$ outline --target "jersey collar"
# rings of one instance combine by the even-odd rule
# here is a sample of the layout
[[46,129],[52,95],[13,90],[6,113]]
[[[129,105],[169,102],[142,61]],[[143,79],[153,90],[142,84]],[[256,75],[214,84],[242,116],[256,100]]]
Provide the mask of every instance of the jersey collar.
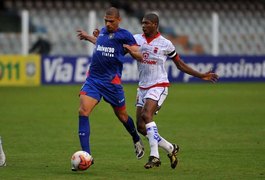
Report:
[[142,35],[146,40],[148,44],[153,40],[161,35],[159,31],[154,37],[149,37],[151,38],[146,37],[145,34]]
[[120,29],[120,27],[119,27],[113,32],[108,32],[106,27],[103,27],[104,32],[103,30],[103,32],[108,34],[113,33],[115,33],[119,31]]

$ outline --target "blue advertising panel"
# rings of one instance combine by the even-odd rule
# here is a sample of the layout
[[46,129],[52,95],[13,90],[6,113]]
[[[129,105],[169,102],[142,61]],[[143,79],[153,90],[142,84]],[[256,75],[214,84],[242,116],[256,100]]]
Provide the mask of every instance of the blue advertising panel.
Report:
[[[247,81],[245,82],[256,81],[265,81],[265,56],[215,56],[217,57],[211,56],[187,56],[182,58],[189,66],[201,72],[206,72],[212,69],[215,72],[219,75],[219,82],[240,82]],[[169,74],[169,78],[171,82],[177,81],[184,82],[198,82],[202,80],[191,76],[187,74],[175,72],[177,71],[172,62],[171,64],[168,70]]]
[[[245,82],[243,81],[251,82],[249,81],[258,82],[265,82],[265,56],[216,56],[218,57],[210,56],[182,56],[182,59],[191,67],[201,72],[205,72],[212,70],[218,74],[220,78],[218,82]],[[42,84],[81,84],[85,81],[90,59],[86,56],[43,56],[41,64],[42,68],[41,73],[42,71]],[[173,61],[167,59],[166,66],[170,82],[182,82],[186,83],[191,82],[203,82],[199,79],[184,73],[180,72],[176,67]],[[124,60],[123,74],[122,79],[123,83],[137,83],[138,81],[137,62],[129,57],[125,57]]]
[[43,55],[41,64],[42,66],[42,77],[41,75],[42,84],[74,84],[83,83],[86,77],[86,74],[89,67],[89,57],[64,56],[44,56]]

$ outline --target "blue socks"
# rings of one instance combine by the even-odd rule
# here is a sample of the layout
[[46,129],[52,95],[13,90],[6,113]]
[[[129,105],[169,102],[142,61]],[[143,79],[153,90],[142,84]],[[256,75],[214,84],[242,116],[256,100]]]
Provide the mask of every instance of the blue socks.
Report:
[[[79,138],[82,149],[82,150],[87,152],[90,154],[91,154],[90,149],[90,138],[89,140],[90,134],[90,130],[89,117],[85,116],[79,116]],[[134,144],[140,140],[140,138],[137,132],[133,121],[131,117],[129,117],[126,123],[123,123],[123,124],[126,129],[130,134],[132,136]]]
[[90,127],[89,118],[86,116],[79,116],[79,133],[80,145],[81,143],[82,150],[88,152],[90,154],[91,154],[90,151],[90,143],[89,139],[90,135]]
[[123,124],[127,131],[129,132],[133,139],[134,143],[138,142],[140,139],[140,138],[137,132],[133,121],[131,117],[129,116],[127,121],[125,124],[123,121]]

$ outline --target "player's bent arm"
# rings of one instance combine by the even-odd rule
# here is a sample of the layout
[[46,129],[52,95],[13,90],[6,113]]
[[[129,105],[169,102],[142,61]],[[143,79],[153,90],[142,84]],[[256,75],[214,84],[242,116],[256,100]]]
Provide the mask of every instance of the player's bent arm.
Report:
[[178,69],[183,72],[199,78],[202,78],[203,76],[203,74],[199,72],[198,72],[190,67],[181,59],[175,60],[174,58],[174,62]]
[[173,59],[174,62],[178,69],[185,73],[186,73],[195,77],[197,77],[204,80],[208,81],[215,82],[218,80],[218,75],[210,71],[206,73],[201,73],[195,70],[190,67],[181,59],[180,59],[179,55],[176,55]]
[[131,45],[124,44],[123,46],[132,57],[138,61],[142,61],[143,59],[142,53],[140,52],[139,47],[140,46],[135,45],[129,46]]
[[77,35],[80,40],[86,40],[94,44],[96,43],[97,37],[89,35],[84,31],[82,30],[77,30],[78,35],[77,33]]

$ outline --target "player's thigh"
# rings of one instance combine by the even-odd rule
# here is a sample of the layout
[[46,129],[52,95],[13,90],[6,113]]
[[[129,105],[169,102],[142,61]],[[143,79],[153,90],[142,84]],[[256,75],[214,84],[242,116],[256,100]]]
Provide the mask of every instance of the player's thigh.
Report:
[[168,87],[156,87],[149,89],[145,95],[144,97],[145,101],[147,99],[151,99],[155,101],[157,101],[157,106],[161,106],[165,100],[168,94]]
[[98,100],[92,97],[85,95],[80,95],[80,99],[79,114],[82,115],[86,115],[88,116],[92,111],[97,104],[98,102]]
[[156,110],[158,106],[158,101],[156,100],[152,100],[154,99],[147,98],[146,100],[145,98],[145,103],[143,108],[142,110],[142,114],[144,114],[146,116],[150,116],[152,117]]

